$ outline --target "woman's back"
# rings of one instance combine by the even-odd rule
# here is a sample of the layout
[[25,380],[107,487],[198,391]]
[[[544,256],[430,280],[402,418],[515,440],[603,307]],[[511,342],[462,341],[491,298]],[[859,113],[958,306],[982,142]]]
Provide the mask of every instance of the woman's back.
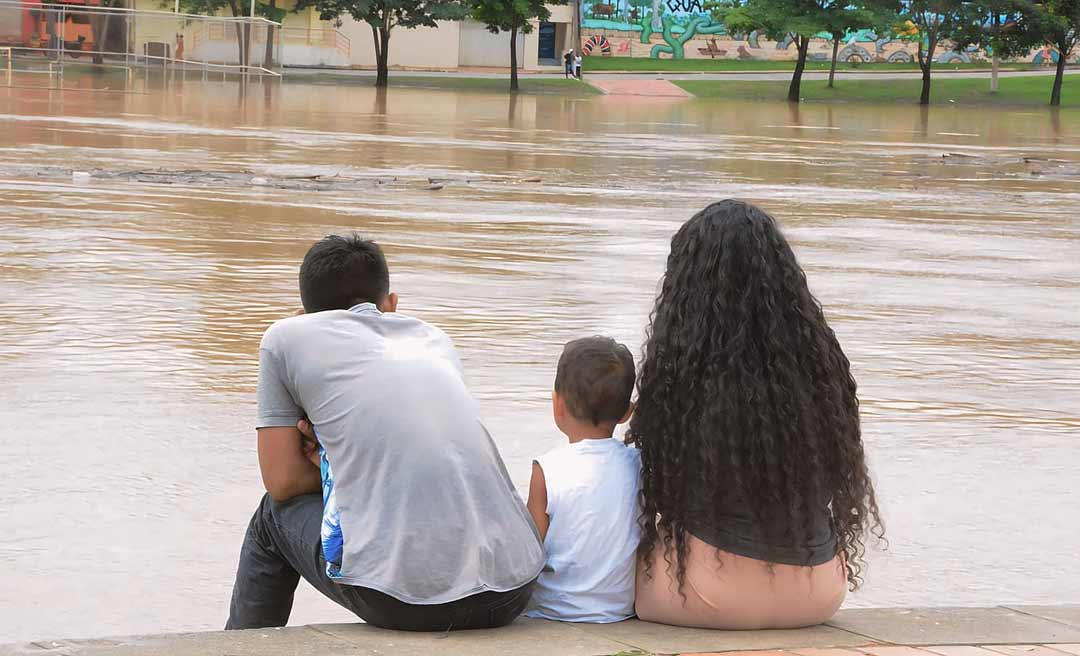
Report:
[[[641,552],[644,577],[671,577],[683,592],[693,545],[729,556],[766,564],[804,568],[832,567],[842,574],[835,583],[858,582],[864,535],[869,524],[877,524],[877,509],[863,454],[855,384],[846,359],[788,244],[771,217],[755,207],[735,200],[713,204],[688,221],[673,238],[665,276],[653,313],[639,381],[638,400],[628,437],[642,452],[645,521]],[[817,614],[796,612],[799,622]]]

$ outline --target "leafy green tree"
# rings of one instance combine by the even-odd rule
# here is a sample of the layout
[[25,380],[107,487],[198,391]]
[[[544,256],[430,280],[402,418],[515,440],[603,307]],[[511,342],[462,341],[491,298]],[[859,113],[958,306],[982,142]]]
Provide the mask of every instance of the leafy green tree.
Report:
[[1050,105],[1055,106],[1060,105],[1064,72],[1067,62],[1080,51],[1080,0],[1044,0],[1040,3],[1034,3],[1034,21],[1038,22],[1036,28],[1043,37],[1044,41],[1054,46],[1058,53],[1055,76],[1051,94]]
[[828,32],[833,36],[834,48],[834,64],[839,41],[848,30],[858,27],[869,27],[875,20],[874,7],[885,4],[885,0],[868,0],[864,4],[853,3],[848,0],[721,0],[711,5],[714,19],[725,24],[729,33],[748,33],[757,30],[778,41],[791,34],[797,49],[796,66],[789,86],[788,101],[800,102],[801,83],[806,63],[810,41],[819,32]]
[[483,23],[491,33],[510,32],[510,92],[519,91],[517,45],[517,36],[519,32],[526,34],[531,33],[533,29],[532,21],[546,22],[550,17],[550,12],[545,4],[566,4],[567,0],[556,0],[546,3],[542,0],[472,0],[472,17],[479,22]]
[[388,71],[389,45],[392,32],[395,28],[437,27],[438,20],[460,20],[468,15],[470,7],[460,0],[298,0],[295,11],[313,7],[318,11],[322,20],[337,21],[347,14],[357,21],[367,23],[371,28],[374,41],[377,68],[376,87],[388,86]]
[[825,20],[826,25],[825,30],[830,34],[832,43],[830,68],[827,86],[833,88],[838,55],[840,44],[848,33],[860,29],[872,27],[876,21],[876,14],[868,8],[851,6],[840,8],[826,15]]
[[965,34],[969,34],[972,28],[971,22],[978,22],[978,12],[963,0],[908,0],[901,17],[914,25],[918,32],[914,37],[918,42],[918,61],[922,75],[922,83],[920,101],[920,105],[928,105],[930,101],[931,79],[933,61],[939,47],[943,47],[943,42],[950,41],[954,43],[962,41]]
[[998,66],[1001,58],[1010,58],[1026,54],[1036,45],[1043,41],[1042,23],[1035,14],[1035,6],[1027,0],[978,0],[969,4],[968,9],[971,19],[963,22],[961,31],[955,39],[957,48],[961,49],[976,45],[991,53],[992,59],[991,91],[996,93],[998,85]]

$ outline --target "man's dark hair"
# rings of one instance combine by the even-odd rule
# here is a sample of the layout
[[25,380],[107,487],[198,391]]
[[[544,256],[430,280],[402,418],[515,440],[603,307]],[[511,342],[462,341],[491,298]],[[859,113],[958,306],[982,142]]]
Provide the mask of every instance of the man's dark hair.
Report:
[[633,357],[627,347],[608,337],[597,336],[577,339],[566,344],[558,364],[554,388],[564,401],[571,415],[582,421],[591,421],[593,425],[621,421],[629,407],[635,381],[635,369]]
[[389,292],[389,274],[387,262],[380,247],[374,242],[354,234],[349,237],[330,235],[315,243],[305,255],[299,274],[299,285],[302,303],[306,313],[313,313],[327,310],[348,309],[360,303],[380,303]]

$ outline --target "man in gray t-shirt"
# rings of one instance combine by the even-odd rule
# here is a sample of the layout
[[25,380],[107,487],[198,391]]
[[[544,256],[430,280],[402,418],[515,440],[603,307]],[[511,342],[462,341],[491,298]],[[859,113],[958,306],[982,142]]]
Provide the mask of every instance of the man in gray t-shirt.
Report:
[[369,623],[388,628],[438,631],[499,626],[511,622],[524,608],[544,560],[540,539],[466,388],[460,363],[450,339],[440,330],[420,320],[395,313],[398,298],[389,292],[388,268],[378,245],[361,239],[330,236],[313,245],[300,270],[300,288],[305,314],[277,322],[264,333],[260,348],[257,427],[259,463],[267,493],[251,521],[241,553],[227,629],[281,626],[287,622],[299,576]]

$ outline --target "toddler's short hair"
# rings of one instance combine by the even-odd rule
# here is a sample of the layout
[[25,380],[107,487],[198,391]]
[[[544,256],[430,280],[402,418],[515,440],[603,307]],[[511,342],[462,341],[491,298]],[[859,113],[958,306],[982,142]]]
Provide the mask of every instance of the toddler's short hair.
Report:
[[558,363],[554,389],[564,401],[570,414],[581,421],[590,421],[595,425],[607,422],[618,422],[624,417],[629,406],[635,382],[635,367],[633,357],[628,348],[609,337],[593,336],[574,340],[566,344]]

